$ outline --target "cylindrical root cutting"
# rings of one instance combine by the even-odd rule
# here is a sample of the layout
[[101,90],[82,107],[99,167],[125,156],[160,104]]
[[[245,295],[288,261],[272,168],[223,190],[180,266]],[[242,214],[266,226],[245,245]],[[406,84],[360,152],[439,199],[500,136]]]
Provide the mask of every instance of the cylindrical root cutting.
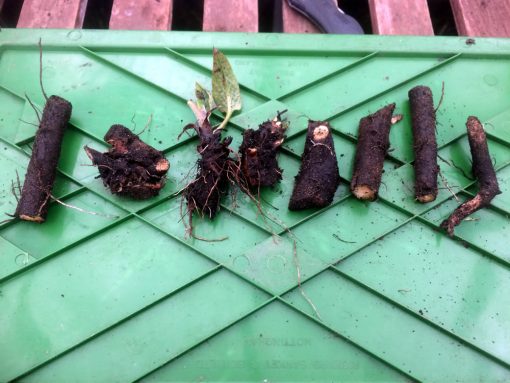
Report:
[[484,207],[489,205],[493,198],[497,195],[501,193],[489,152],[485,133],[482,125],[476,117],[470,116],[466,123],[471,154],[472,156],[472,171],[478,182],[479,190],[475,197],[459,206],[446,220],[441,223],[441,228],[445,229],[450,236],[453,235],[455,226],[459,225],[462,221],[471,214]]
[[44,108],[39,127],[36,134],[32,152],[20,198],[17,207],[15,214],[19,219],[41,223],[45,221],[56,175],[57,167],[60,155],[63,136],[71,115],[72,109],[72,105],[66,100],[57,96],[51,96],[48,99]]
[[166,180],[166,174],[170,166],[168,161],[161,152],[143,142],[137,135],[127,128],[121,125],[113,125],[106,134],[104,138],[106,142],[112,146],[108,152],[102,153],[86,146],[85,151],[95,166],[97,166],[104,185],[108,187],[113,194],[123,195],[138,199],[146,199],[158,195]]
[[351,191],[358,199],[371,201],[376,199],[381,182],[382,173],[385,157],[389,148],[389,135],[392,116],[395,106],[394,102],[384,107],[371,115],[365,117],[360,120],[358,138],[354,164],[353,176],[351,182]]
[[412,125],[415,159],[413,164],[415,173],[415,198],[420,202],[425,203],[430,202],[435,200],[438,192],[437,179],[439,168],[437,161],[437,146],[435,130],[436,128],[436,118],[431,89],[424,86],[416,86],[408,92],[412,118]]
[[340,182],[339,170],[335,152],[333,139],[330,127],[328,123],[323,121],[309,121],[304,151],[301,166],[296,179],[289,205],[289,210],[299,210],[311,208],[320,208],[329,205],[332,201],[335,193]]

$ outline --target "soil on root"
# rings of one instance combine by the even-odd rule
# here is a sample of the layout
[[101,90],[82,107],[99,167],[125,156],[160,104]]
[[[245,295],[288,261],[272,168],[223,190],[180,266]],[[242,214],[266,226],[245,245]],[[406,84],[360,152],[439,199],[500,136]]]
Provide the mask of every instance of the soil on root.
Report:
[[371,201],[376,199],[381,182],[382,173],[385,157],[389,148],[389,135],[392,116],[395,106],[394,102],[386,106],[372,114],[361,119],[359,125],[358,139],[354,163],[353,176],[351,182],[351,190],[358,199]]
[[441,227],[451,236],[453,236],[455,226],[459,225],[462,221],[471,214],[484,207],[489,205],[493,198],[497,195],[501,193],[488,148],[485,132],[481,123],[476,117],[470,116],[466,123],[471,154],[472,156],[472,171],[478,182],[479,190],[475,197],[459,206],[446,220],[441,223]]
[[245,131],[242,143],[239,150],[241,157],[241,168],[244,176],[250,188],[257,188],[261,186],[273,186],[282,179],[282,170],[278,165],[278,159],[279,149],[285,138],[285,124],[281,119],[281,112],[277,117],[271,121],[267,121],[260,125],[257,130],[249,129]]
[[435,131],[436,127],[436,117],[432,93],[429,87],[422,86],[417,86],[410,90],[408,94],[410,102],[412,119],[412,124],[415,158],[413,166],[415,173],[415,196],[418,201],[424,203],[434,201],[438,193],[437,176],[438,178],[439,167],[437,161],[437,144]]
[[72,112],[72,105],[66,100],[57,96],[50,96],[45,105],[39,127],[36,133],[31,156],[20,198],[14,215],[23,220],[31,221],[40,223],[45,221],[56,175],[57,166],[60,155],[63,136]]
[[94,165],[98,167],[100,177],[113,194],[128,196],[135,199],[146,199],[158,195],[166,180],[166,174],[170,166],[168,161],[161,152],[145,143],[129,129],[121,125],[113,125],[106,134],[104,138],[106,142],[112,146],[105,154],[86,146],[85,150]]
[[331,130],[328,122],[322,121],[309,121],[304,151],[301,166],[298,174],[296,177],[293,192],[289,204],[289,210],[301,210],[311,208],[319,208],[327,206],[331,203],[340,181],[338,165]]

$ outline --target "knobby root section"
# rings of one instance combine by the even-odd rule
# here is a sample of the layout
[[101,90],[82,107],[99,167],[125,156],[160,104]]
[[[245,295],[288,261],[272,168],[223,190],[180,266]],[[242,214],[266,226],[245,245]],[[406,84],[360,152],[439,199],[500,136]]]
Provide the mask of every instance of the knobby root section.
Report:
[[296,177],[293,192],[289,204],[289,210],[301,210],[311,208],[321,208],[330,205],[340,182],[339,170],[334,145],[331,129],[328,122],[320,121],[309,121],[304,151],[302,157],[300,170]]
[[51,199],[52,191],[56,175],[57,165],[59,160],[63,136],[72,112],[72,105],[66,100],[54,95],[47,99],[33,145],[32,152],[20,198],[14,215],[23,220],[41,223],[45,221]]
[[372,201],[377,198],[378,193],[381,181],[384,162],[389,146],[389,134],[392,123],[392,115],[396,105],[393,103],[386,106],[374,113],[361,119],[359,125],[358,139],[354,163],[353,175],[351,183],[351,190],[357,199]]
[[239,151],[241,158],[241,168],[246,181],[250,188],[257,188],[263,186],[273,186],[282,179],[282,170],[278,165],[278,158],[279,150],[285,138],[286,123],[282,121],[281,116],[284,112],[280,112],[273,120],[264,122],[257,130],[249,129],[245,131]]
[[199,237],[194,233],[193,220],[193,214],[197,213],[200,217],[207,217],[212,220],[220,208],[220,203],[223,196],[227,195],[229,186],[233,186],[232,193],[232,205],[236,205],[237,192],[240,191],[248,196],[250,200],[256,204],[258,211],[269,228],[266,218],[280,225],[279,220],[264,211],[261,205],[260,187],[273,185],[281,179],[282,170],[279,168],[277,160],[279,149],[285,138],[286,122],[282,121],[282,115],[286,111],[278,113],[275,118],[260,125],[258,130],[249,130],[245,133],[239,153],[229,147],[232,141],[231,137],[221,138],[222,129],[212,129],[208,117],[193,124],[189,124],[184,128],[183,133],[189,129],[193,129],[197,132],[200,142],[197,148],[200,158],[197,163],[198,170],[195,179],[183,189],[183,198],[187,203],[187,209],[184,213],[181,203],[181,219],[188,215],[188,222],[184,221],[188,235],[193,238],[209,242],[216,241]]
[[113,125],[106,134],[104,138],[111,147],[108,152],[102,153],[87,146],[84,149],[94,165],[98,167],[100,177],[105,185],[114,194],[126,196],[136,199],[146,199],[158,195],[165,184],[167,172],[171,166],[162,153],[144,142],[129,129],[121,125]]
[[469,143],[472,159],[472,171],[478,182],[478,192],[475,197],[459,206],[446,220],[441,223],[441,227],[452,237],[454,233],[454,228],[458,225],[467,217],[478,210],[490,204],[490,203],[495,196],[501,193],[489,152],[485,133],[481,122],[475,116],[470,116],[466,122]]
[[436,116],[431,89],[425,86],[416,86],[409,91],[408,95],[410,101],[415,158],[414,162],[415,182],[415,197],[419,202],[424,203],[430,202],[436,199],[438,192],[438,177],[439,167],[437,161],[436,122]]

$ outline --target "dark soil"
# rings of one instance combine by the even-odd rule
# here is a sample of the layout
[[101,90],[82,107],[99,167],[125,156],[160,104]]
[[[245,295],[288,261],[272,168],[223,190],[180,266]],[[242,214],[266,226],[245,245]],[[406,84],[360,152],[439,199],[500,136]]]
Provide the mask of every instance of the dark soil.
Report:
[[63,136],[71,115],[73,105],[64,99],[57,96],[51,96],[48,99],[44,108],[39,127],[36,134],[32,152],[20,198],[17,207],[15,214],[19,219],[41,223],[45,221],[56,175],[57,166],[60,155]]
[[382,173],[384,162],[389,146],[389,135],[391,124],[392,114],[396,105],[393,103],[386,106],[374,113],[361,119],[359,125],[358,139],[355,157],[353,175],[351,183],[351,190],[358,199],[371,201],[376,199],[381,182]]
[[278,159],[279,149],[285,138],[285,124],[282,122],[280,113],[276,118],[270,121],[263,122],[257,130],[249,129],[245,131],[242,143],[239,150],[241,157],[241,168],[244,176],[250,188],[257,188],[261,186],[273,186],[282,179],[282,170],[278,165]]
[[479,190],[475,197],[459,206],[446,220],[441,223],[441,228],[445,229],[450,236],[453,236],[455,226],[459,225],[462,220],[483,207],[488,206],[494,197],[501,193],[496,176],[488,148],[486,137],[483,126],[476,117],[470,116],[466,123],[471,154],[472,156],[472,171],[478,182]]
[[436,128],[436,118],[431,89],[424,86],[416,86],[408,92],[410,102],[414,145],[415,159],[413,164],[415,173],[415,196],[418,201],[423,203],[430,202],[435,200],[438,192],[437,180],[439,169],[437,162],[437,146],[435,130]]
[[304,151],[301,166],[295,181],[294,189],[289,204],[289,210],[301,210],[311,208],[321,208],[329,205],[332,201],[335,193],[340,182],[339,170],[331,130],[328,122],[320,121],[309,121]]
[[99,152],[87,146],[85,148],[86,153],[99,170],[99,176],[112,193],[131,197],[135,199],[146,199],[158,195],[166,180],[166,174],[170,166],[168,161],[161,152],[146,144],[129,129],[121,125],[113,125],[106,134],[104,138],[106,142],[112,146],[108,152],[104,153]]

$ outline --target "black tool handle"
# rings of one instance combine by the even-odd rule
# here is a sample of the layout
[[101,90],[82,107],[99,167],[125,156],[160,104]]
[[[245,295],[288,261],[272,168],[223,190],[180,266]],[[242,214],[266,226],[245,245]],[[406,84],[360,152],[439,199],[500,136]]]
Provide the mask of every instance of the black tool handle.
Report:
[[364,32],[360,25],[355,19],[341,11],[332,0],[288,0],[290,7],[301,13],[325,33],[338,34],[363,34]]

